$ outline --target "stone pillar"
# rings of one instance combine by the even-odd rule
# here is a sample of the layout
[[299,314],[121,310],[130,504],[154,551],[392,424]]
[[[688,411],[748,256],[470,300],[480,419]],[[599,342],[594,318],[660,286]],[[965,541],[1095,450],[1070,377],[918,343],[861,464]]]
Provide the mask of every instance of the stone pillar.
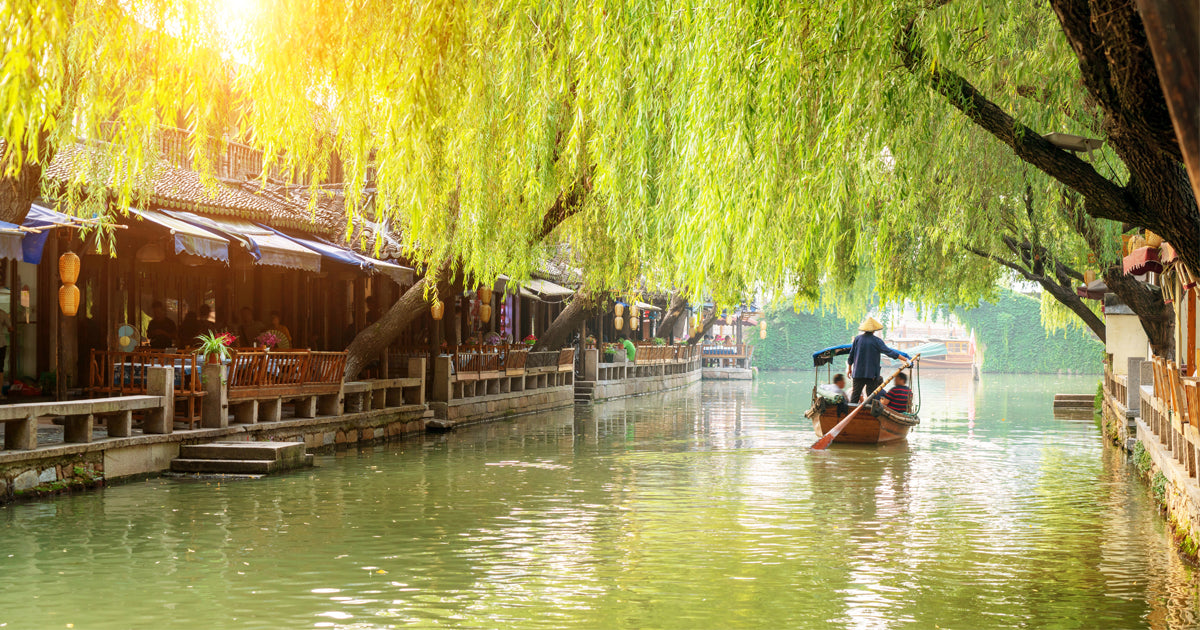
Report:
[[132,410],[123,410],[107,417],[106,420],[107,433],[109,437],[128,437],[132,435],[132,418],[133,414]]
[[448,356],[438,356],[435,360],[434,369],[433,400],[447,403],[450,399],[451,389],[451,365],[452,357]]
[[33,450],[37,448],[37,417],[32,416],[22,419],[3,422],[4,430],[4,449],[9,450]]
[[160,397],[162,401],[161,405],[157,408],[149,410],[143,424],[143,433],[150,434],[167,434],[173,432],[174,416],[174,368],[165,366],[147,366],[147,395]]
[[588,381],[594,381],[598,380],[598,373],[599,351],[597,348],[593,348],[585,350],[583,380]]
[[88,443],[92,442],[94,422],[94,417],[91,413],[78,415],[66,416],[64,419],[64,441],[68,443]]
[[227,382],[228,366],[221,364],[204,364],[202,368],[201,381],[205,396],[201,403],[201,426],[205,428],[223,428],[229,425],[229,410]]
[[1132,412],[1138,412],[1140,408],[1140,387],[1142,382],[1141,377],[1142,376],[1141,367],[1145,360],[1139,357],[1127,357],[1127,399],[1125,402],[1127,409]]
[[405,402],[412,404],[425,404],[426,358],[409,358],[407,368],[407,376],[410,378],[421,378],[421,386],[409,389],[405,395]]

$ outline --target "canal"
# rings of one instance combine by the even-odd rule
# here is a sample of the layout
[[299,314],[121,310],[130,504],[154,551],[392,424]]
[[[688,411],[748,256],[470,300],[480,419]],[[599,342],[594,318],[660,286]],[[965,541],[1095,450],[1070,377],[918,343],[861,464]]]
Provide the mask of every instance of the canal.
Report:
[[765,374],[755,383],[707,383],[683,390],[463,429],[453,434],[318,458],[319,469],[272,478],[219,484],[155,479],[0,509],[0,626],[7,628],[376,628],[409,627],[522,628],[1180,628],[1200,625],[1200,572],[1181,563],[1143,483],[1133,477],[1118,451],[1105,447],[1093,421],[1054,419],[1050,410],[1053,393],[1094,393],[1097,378],[992,375],[978,382],[926,372],[921,382],[922,423],[904,444],[887,447],[840,447],[814,454],[806,446],[816,438],[803,416],[812,382],[808,375]]

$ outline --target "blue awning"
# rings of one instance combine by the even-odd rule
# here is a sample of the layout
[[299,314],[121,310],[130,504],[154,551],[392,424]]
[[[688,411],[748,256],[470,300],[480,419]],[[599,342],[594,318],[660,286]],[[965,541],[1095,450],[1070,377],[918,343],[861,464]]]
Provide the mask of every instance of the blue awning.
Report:
[[198,215],[190,212],[163,210],[165,214],[177,219],[219,234],[243,245],[258,265],[268,265],[316,272],[320,271],[321,254],[302,246],[272,230],[241,219],[211,217]]
[[259,224],[263,228],[270,230],[276,234],[334,261],[357,267],[366,271],[372,270],[374,261],[348,249],[315,239],[290,235],[265,225]]
[[21,242],[22,258],[25,263],[40,264],[44,247],[52,229],[64,226],[75,226],[80,224],[80,220],[76,218],[50,209],[35,203],[31,207],[22,225],[31,228],[39,229],[42,231],[27,233]]
[[0,258],[19,260],[23,260],[23,252],[22,248],[24,232],[17,225],[2,221],[0,221]]
[[174,238],[174,254],[186,253],[223,262],[229,262],[229,239],[214,232],[156,211],[130,208],[131,212],[147,221],[165,227]]

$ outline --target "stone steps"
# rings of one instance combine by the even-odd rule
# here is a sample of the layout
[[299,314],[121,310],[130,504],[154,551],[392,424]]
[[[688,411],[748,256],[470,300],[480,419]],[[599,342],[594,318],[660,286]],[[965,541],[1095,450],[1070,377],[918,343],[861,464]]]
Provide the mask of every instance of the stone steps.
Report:
[[594,394],[595,382],[591,381],[586,381],[577,380],[574,388],[576,404],[588,404],[594,401]]
[[180,456],[171,462],[171,470],[176,472],[218,474],[263,474],[299,468],[312,465],[312,455],[306,455],[304,442],[219,442],[215,443],[185,445],[180,448]]
[[1058,409],[1091,409],[1094,405],[1094,396],[1089,394],[1056,394],[1053,403],[1053,408]]

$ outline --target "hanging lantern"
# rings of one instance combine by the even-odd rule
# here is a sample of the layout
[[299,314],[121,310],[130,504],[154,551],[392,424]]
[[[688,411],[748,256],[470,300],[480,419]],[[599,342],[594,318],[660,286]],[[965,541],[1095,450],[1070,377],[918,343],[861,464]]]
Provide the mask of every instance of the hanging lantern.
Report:
[[614,319],[614,325],[615,329],[619,331],[623,329],[623,318],[618,314]]
[[73,251],[68,251],[59,257],[59,272],[61,282],[65,284],[73,284],[77,282],[80,268],[80,258]]
[[760,322],[760,328],[759,335],[760,339],[765,339],[767,335],[767,324],[765,320]]
[[440,299],[433,301],[430,307],[431,316],[435,321],[439,321],[442,319],[444,312],[444,303]]
[[639,326],[640,318],[635,315],[631,313],[629,321],[629,325],[631,330],[637,330]]
[[615,315],[619,318],[623,316],[624,312],[624,304],[620,302],[617,302],[614,307],[615,311]]
[[482,322],[490,322],[491,318],[491,311],[492,307],[486,302],[485,302],[479,306],[479,317]]
[[65,284],[60,287],[58,299],[61,311],[65,316],[72,316],[76,315],[80,301],[80,292],[77,286],[73,283]]
[[477,290],[477,294],[481,303],[484,305],[490,305],[492,298],[492,290],[489,288],[485,288],[481,287],[481,288]]
[[630,305],[630,319],[637,318],[640,316],[640,311],[636,304],[636,303]]

